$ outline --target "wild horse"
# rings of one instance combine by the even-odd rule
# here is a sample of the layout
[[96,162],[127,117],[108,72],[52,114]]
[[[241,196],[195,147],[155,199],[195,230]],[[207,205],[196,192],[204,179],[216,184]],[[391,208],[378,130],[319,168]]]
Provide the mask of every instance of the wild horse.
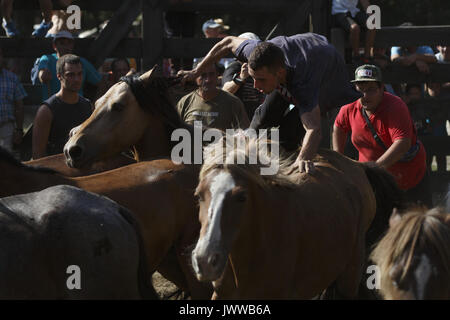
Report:
[[[0,148],[0,197],[38,191],[51,186],[63,184],[76,186],[85,190],[107,196],[132,212],[142,229],[142,235],[147,256],[148,274],[149,280],[152,273],[159,267],[169,251],[173,247],[177,252],[179,259],[187,259],[183,252],[186,240],[191,238],[197,232],[199,227],[196,212],[196,206],[192,200],[192,190],[196,188],[192,178],[194,174],[192,168],[181,165],[176,165],[169,160],[146,161],[126,166],[109,171],[85,177],[65,177],[49,169],[29,167],[19,162],[4,150]],[[190,292],[193,298],[206,298],[211,296],[211,289],[191,279],[180,278],[178,273],[172,275],[169,267],[169,271],[157,269],[165,276],[183,289]],[[190,270],[184,270],[187,275]]]
[[137,299],[154,297],[154,291],[148,286],[146,260],[139,227],[130,212],[110,199],[84,191],[74,187],[59,185],[37,192],[17,195],[0,199],[0,233],[1,259],[0,268],[0,299]]
[[[250,165],[249,150],[257,150],[258,160],[267,157],[260,146],[263,141],[250,137],[247,144],[239,143],[231,150],[223,148],[218,153],[215,145],[210,146],[206,151],[199,184],[196,191],[200,205],[199,218],[202,226],[198,242],[192,254],[193,267],[199,280],[212,281],[215,290],[214,299],[306,299],[313,298],[334,283],[339,297],[356,298],[365,260],[365,235],[376,213],[376,199],[366,172],[375,171],[380,181],[389,186],[394,183],[391,176],[383,170],[366,166],[329,150],[320,150],[315,159],[316,171],[314,175],[300,174],[286,175],[287,169],[291,167],[296,155],[289,158],[279,156],[280,172],[275,175],[261,175],[262,163],[269,163],[268,159]],[[239,157],[246,160],[235,164]],[[224,139],[233,139],[240,134]],[[218,141],[225,145],[228,141]]]

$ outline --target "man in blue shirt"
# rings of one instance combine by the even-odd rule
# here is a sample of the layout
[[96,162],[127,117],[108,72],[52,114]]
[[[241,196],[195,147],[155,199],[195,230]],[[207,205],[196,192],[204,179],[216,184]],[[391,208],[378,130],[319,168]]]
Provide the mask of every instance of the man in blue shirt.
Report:
[[[416,66],[420,72],[428,74],[430,71],[428,64],[438,62],[431,47],[427,46],[423,46],[415,47],[417,46],[405,47],[397,47],[395,46],[391,48],[391,61],[398,63],[405,66],[416,65]],[[407,22],[399,26],[404,27],[409,27],[414,24]]]
[[0,146],[10,151],[13,149],[13,144],[20,144],[23,136],[23,121],[24,117],[23,104],[23,98],[27,96],[27,94],[24,89],[17,76],[13,73],[3,68],[2,69],[3,61],[3,55],[1,47],[0,50]]
[[286,121],[286,131],[292,130],[294,133],[303,123],[304,137],[296,137],[301,142],[302,147],[295,163],[300,172],[311,172],[315,169],[312,160],[316,154],[321,140],[321,113],[357,100],[361,95],[353,89],[350,83],[347,70],[342,58],[332,45],[328,44],[325,37],[311,33],[307,33],[287,37],[281,36],[265,42],[255,40],[229,36],[216,44],[197,67],[190,71],[181,71],[177,74],[183,77],[183,81],[195,79],[199,75],[203,73],[207,66],[232,53],[242,62],[248,62],[250,75],[254,80],[254,87],[268,95],[263,103],[255,112],[250,128],[257,129],[280,126],[280,141],[281,139],[281,123],[285,122],[286,117],[296,121]]
[[[71,54],[73,52],[74,44],[74,40],[72,34],[67,31],[61,31],[56,34],[53,40],[53,48],[57,52],[49,55],[44,55],[40,58],[39,67],[39,81],[43,84],[42,95],[44,101],[60,90],[61,86],[56,74],[56,63],[58,59],[67,54]],[[98,73],[94,66],[85,59],[81,58],[83,70],[83,86],[86,81],[93,85],[98,86],[97,93],[97,98],[102,93],[105,81],[102,81],[102,75]],[[81,87],[79,94],[83,97],[83,90]]]

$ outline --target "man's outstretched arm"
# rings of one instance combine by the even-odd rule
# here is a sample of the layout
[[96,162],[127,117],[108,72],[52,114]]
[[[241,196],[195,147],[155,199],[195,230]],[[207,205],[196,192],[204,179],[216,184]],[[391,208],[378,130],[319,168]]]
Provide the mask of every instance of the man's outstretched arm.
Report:
[[318,104],[310,112],[306,112],[301,115],[301,119],[304,127],[306,131],[306,133],[303,139],[302,147],[296,162],[298,164],[300,172],[306,171],[308,173],[314,171],[314,166],[312,160],[316,154],[318,150],[320,144],[321,138],[321,125],[320,108]]
[[177,75],[183,77],[182,81],[184,82],[188,80],[192,81],[204,72],[205,68],[211,64],[218,62],[220,59],[225,57],[231,53],[234,54],[237,49],[241,43],[247,40],[243,38],[229,36],[214,45],[213,47],[208,53],[203,60],[199,63],[195,69],[186,71],[180,70]]

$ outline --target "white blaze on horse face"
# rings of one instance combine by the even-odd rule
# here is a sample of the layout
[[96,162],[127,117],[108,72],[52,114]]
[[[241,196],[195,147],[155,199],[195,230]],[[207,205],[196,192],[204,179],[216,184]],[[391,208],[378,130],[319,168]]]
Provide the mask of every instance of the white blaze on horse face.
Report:
[[223,206],[223,202],[227,193],[231,191],[236,185],[234,180],[230,173],[226,172],[221,172],[213,178],[210,186],[211,200],[210,205],[208,209],[208,214],[209,226],[207,231],[203,239],[203,242],[206,247],[210,244],[217,243],[221,240],[221,228],[220,224],[222,213]]

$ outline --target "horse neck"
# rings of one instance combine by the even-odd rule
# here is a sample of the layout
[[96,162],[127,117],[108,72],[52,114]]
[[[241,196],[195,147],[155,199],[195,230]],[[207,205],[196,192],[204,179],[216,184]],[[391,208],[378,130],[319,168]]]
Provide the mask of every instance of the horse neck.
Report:
[[153,124],[149,126],[142,136],[140,140],[134,145],[135,155],[135,159],[138,161],[147,160],[153,158],[170,157],[171,148],[169,135],[165,125],[161,122],[162,123]]
[[0,197],[2,197],[32,192],[39,191],[48,187],[61,184],[74,185],[74,183],[71,179],[52,173],[36,171],[29,169],[13,165],[6,165],[1,164],[0,170],[2,177],[0,180]]

